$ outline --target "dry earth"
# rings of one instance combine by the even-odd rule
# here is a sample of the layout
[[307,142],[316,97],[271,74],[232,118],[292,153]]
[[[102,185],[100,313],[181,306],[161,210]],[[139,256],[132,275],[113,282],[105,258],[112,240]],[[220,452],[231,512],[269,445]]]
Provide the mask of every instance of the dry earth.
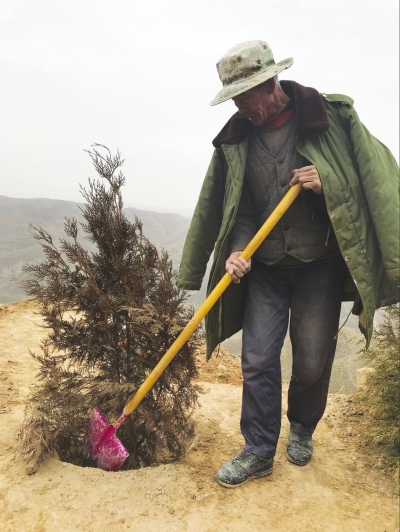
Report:
[[28,349],[36,350],[44,331],[40,327],[41,319],[32,303],[26,302],[0,307],[0,522],[1,532],[124,531],[154,532],[191,531],[199,532],[214,531],[285,531],[308,532],[317,531],[386,532],[398,530],[397,505],[384,478],[371,473],[342,422],[346,396],[330,395],[327,412],[315,434],[315,452],[312,461],[303,468],[288,463],[285,457],[285,443],[288,427],[285,417],[273,474],[269,477],[251,482],[235,490],[224,489],[213,481],[213,473],[221,464],[240,450],[243,443],[238,426],[241,396],[239,361],[224,351],[207,366],[199,357],[200,373],[205,391],[200,400],[201,405],[195,413],[196,437],[187,455],[177,463],[127,472],[108,473],[95,469],[85,469],[61,462],[55,458],[46,461],[34,475],[27,476],[24,462],[14,453],[17,430],[23,416],[24,406],[35,386],[35,361],[28,355]]

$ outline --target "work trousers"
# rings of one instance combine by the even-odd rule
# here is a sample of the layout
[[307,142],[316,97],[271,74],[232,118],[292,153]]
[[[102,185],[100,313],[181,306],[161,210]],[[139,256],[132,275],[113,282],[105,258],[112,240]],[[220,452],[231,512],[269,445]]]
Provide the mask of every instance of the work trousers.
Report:
[[287,268],[265,265],[255,260],[248,275],[248,292],[243,329],[242,368],[244,378],[241,420],[241,429],[245,442],[245,450],[265,458],[272,458],[275,453],[281,425],[281,390],[282,386],[280,356],[290,319],[290,335],[293,356],[292,373],[289,387],[287,415],[293,432],[298,435],[312,435],[325,410],[332,366],[337,342],[336,338],[339,322],[343,282],[346,269],[345,262],[341,259],[333,262],[323,263],[310,263],[301,267]]

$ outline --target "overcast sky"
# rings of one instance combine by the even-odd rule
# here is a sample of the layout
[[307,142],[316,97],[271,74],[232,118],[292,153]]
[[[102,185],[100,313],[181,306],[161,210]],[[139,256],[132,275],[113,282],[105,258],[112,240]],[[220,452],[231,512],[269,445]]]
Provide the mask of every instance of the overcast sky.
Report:
[[94,177],[89,157],[82,151],[94,142],[105,144],[112,150],[119,148],[126,161],[123,169],[127,179],[124,195],[125,203],[142,207],[189,211],[193,210],[212,152],[211,141],[235,110],[231,100],[213,108],[208,104],[221,88],[215,65],[219,58],[237,42],[259,39],[269,42],[277,62],[293,55],[295,64],[281,75],[281,79],[292,79],[326,93],[342,93],[353,97],[359,115],[370,131],[397,155],[399,139],[398,108],[398,0],[337,0],[330,2],[318,0],[141,0],[2,0],[0,4],[1,152],[0,195],[23,198],[44,197],[80,201],[79,184],[86,184],[88,175]]

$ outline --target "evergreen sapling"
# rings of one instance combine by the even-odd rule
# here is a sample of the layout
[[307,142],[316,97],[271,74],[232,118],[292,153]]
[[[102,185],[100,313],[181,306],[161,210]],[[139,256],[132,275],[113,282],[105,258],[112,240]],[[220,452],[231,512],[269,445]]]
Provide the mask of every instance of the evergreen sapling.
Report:
[[[106,147],[96,144],[89,153],[97,173],[101,179],[89,180],[88,188],[80,188],[86,203],[82,210],[83,224],[74,219],[65,219],[65,236],[57,245],[42,227],[33,228],[33,236],[42,246],[45,256],[44,263],[24,267],[30,278],[22,283],[28,296],[35,298],[40,306],[45,325],[50,331],[41,344],[41,354],[32,354],[40,366],[38,377],[42,385],[31,399],[18,435],[20,452],[30,463],[32,473],[49,454],[57,452],[62,460],[80,464],[82,443],[90,412],[97,406],[109,422],[113,421],[193,315],[193,310],[185,305],[186,293],[175,285],[176,275],[166,250],[159,251],[144,237],[141,221],[129,222],[124,213],[121,190],[126,180],[120,169],[123,163],[119,151],[114,157]],[[118,436],[130,454],[122,469],[137,468],[177,459],[184,453],[193,433],[191,414],[196,403],[199,389],[192,381],[196,376],[195,351],[203,337],[202,330],[198,328],[127,422],[118,430]],[[95,251],[86,250],[77,236],[81,230]]]

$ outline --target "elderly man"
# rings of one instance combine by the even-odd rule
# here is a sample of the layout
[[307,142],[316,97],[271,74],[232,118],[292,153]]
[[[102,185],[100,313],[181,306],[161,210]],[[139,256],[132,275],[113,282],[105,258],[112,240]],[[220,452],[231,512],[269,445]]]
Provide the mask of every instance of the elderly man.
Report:
[[[289,388],[287,414],[290,424],[287,452],[288,461],[301,466],[308,463],[313,453],[312,435],[325,409],[339,323],[341,301],[354,301],[353,313],[357,314],[368,345],[372,334],[374,312],[378,307],[398,301],[399,252],[398,167],[392,155],[360,122],[349,96],[324,94],[290,81],[278,81],[277,75],[293,63],[292,57],[275,64],[270,46],[261,40],[236,44],[216,65],[223,87],[210,105],[232,99],[238,110],[213,141],[215,151],[205,179],[186,240],[178,280],[179,286],[191,290],[200,288],[208,259],[214,249],[214,259],[207,291],[213,290],[226,269],[234,281],[206,318],[207,357],[222,340],[243,328],[242,367],[244,381],[241,420],[241,429],[245,442],[244,449],[220,468],[215,477],[222,486],[237,487],[250,479],[269,475],[272,470],[281,423],[281,383],[280,352],[289,326],[293,357],[292,375]],[[303,191],[249,262],[239,258],[241,252],[290,187],[301,182]]]

